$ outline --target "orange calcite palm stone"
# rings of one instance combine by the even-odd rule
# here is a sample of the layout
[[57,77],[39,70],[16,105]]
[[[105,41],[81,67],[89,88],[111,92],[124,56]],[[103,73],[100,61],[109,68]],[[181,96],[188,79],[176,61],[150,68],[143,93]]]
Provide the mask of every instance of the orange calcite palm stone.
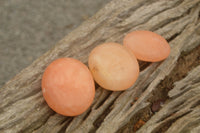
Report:
[[89,63],[89,69],[90,69],[95,80],[100,86],[106,89],[114,91],[119,91],[127,89],[133,85],[137,78],[139,74],[139,66],[137,61],[134,55],[125,47],[119,44],[115,43],[105,43],[101,45],[99,45],[93,49],[89,56],[88,65]]
[[86,65],[75,59],[71,58],[61,58],[52,62],[46,69],[43,75],[42,80],[42,87],[43,95],[48,105],[56,112],[63,115],[68,116],[75,116],[80,114],[87,110],[92,103],[95,95],[95,88],[94,81],[90,72]]
[[144,61],[155,62],[163,60],[169,56],[170,52],[170,47],[167,41],[161,36],[153,32],[149,31],[133,31],[125,36],[123,43],[126,47],[130,48],[133,53],[136,57],[138,59]]

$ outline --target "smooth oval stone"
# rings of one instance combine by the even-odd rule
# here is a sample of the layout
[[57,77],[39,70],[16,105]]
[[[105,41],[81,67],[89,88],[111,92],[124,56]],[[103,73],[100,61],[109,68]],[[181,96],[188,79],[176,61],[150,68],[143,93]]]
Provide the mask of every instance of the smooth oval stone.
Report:
[[46,69],[43,75],[42,80],[42,89],[43,95],[48,105],[56,112],[63,115],[68,116],[74,116],[82,114],[85,111],[89,108],[93,101],[95,93],[95,87],[93,78],[91,73],[86,65],[85,65],[81,62],[75,59],[71,58],[61,58],[52,62]]
[[114,91],[121,91],[127,89],[132,86],[138,77],[139,73],[139,66],[137,60],[133,54],[127,48],[122,45],[115,43],[105,43],[98,46],[93,49],[89,56],[88,65],[89,63],[89,69],[90,69],[95,80],[100,86],[106,89]]
[[165,59],[169,56],[170,52],[170,47],[167,41],[161,36],[153,32],[149,31],[134,31],[126,35],[123,42],[124,46],[128,47],[133,53],[136,57],[138,59],[144,61],[153,62],[157,62]]

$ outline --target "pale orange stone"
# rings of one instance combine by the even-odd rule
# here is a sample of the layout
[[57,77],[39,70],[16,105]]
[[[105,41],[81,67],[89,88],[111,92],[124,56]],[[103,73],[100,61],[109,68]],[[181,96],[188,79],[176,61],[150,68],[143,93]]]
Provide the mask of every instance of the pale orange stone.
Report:
[[133,54],[125,47],[119,44],[115,43],[105,43],[103,44],[98,46],[92,50],[89,56],[88,65],[89,63],[89,69],[90,69],[95,80],[100,86],[106,89],[114,91],[119,91],[127,89],[132,86],[138,77],[139,73],[139,66],[137,60]]
[[161,36],[153,32],[149,31],[133,31],[125,36],[123,43],[126,47],[130,48],[133,53],[136,57],[138,59],[144,61],[155,62],[160,61],[165,59],[169,56],[170,52],[170,47],[167,41]]
[[52,62],[46,69],[43,75],[42,80],[42,89],[43,95],[48,105],[56,112],[63,115],[68,116],[75,116],[81,114],[89,108],[93,101],[95,94],[95,87],[93,78],[91,73],[87,67],[86,65],[75,59],[71,58],[61,58]]

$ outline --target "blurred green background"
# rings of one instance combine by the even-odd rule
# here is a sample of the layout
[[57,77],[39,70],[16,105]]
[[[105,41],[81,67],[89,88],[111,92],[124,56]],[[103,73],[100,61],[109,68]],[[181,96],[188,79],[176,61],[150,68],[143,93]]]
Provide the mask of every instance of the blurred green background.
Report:
[[0,87],[24,68],[30,64],[37,58],[50,49],[62,38],[88,18],[95,14],[102,7],[111,0],[0,0]]

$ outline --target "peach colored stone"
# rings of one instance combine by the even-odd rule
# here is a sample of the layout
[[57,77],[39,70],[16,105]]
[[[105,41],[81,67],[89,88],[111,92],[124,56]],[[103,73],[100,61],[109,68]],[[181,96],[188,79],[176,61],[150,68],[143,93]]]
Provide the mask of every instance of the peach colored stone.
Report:
[[95,95],[95,90],[94,81],[90,72],[86,65],[75,59],[71,58],[61,58],[52,62],[46,69],[43,75],[42,80],[42,87],[43,95],[48,105],[56,112],[63,115],[68,116],[74,116],[78,115],[82,113],[88,109],[92,103]]
[[165,59],[169,56],[170,52],[170,47],[167,41],[161,36],[153,32],[149,31],[133,31],[125,36],[123,43],[124,45],[125,46],[131,49],[136,58],[143,61],[155,62],[160,61]]
[[88,65],[89,63],[89,69],[90,69],[95,80],[100,86],[106,89],[114,91],[119,91],[127,89],[133,85],[137,78],[139,74],[139,66],[137,61],[134,55],[125,47],[119,44],[115,43],[105,43],[101,45],[100,45],[93,49],[89,56]]

